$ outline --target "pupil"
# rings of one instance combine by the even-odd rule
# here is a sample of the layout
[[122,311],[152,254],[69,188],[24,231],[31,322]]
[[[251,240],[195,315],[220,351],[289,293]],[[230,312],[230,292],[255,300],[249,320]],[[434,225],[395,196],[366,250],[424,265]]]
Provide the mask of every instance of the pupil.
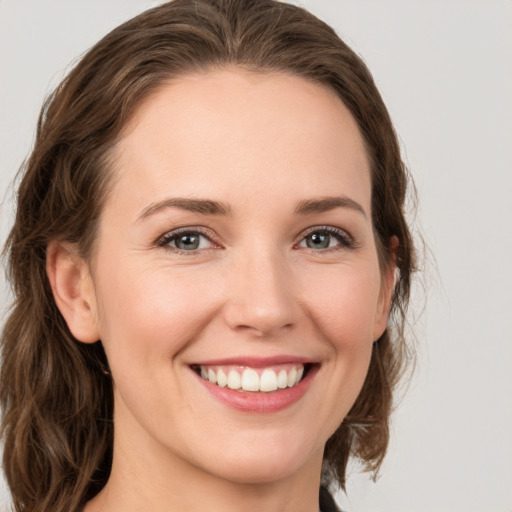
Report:
[[178,248],[188,250],[193,250],[198,248],[199,244],[199,238],[197,235],[191,234],[184,234],[177,240],[177,244]]
[[329,247],[330,239],[330,235],[317,233],[316,233],[309,235],[307,245],[311,248],[327,248]]

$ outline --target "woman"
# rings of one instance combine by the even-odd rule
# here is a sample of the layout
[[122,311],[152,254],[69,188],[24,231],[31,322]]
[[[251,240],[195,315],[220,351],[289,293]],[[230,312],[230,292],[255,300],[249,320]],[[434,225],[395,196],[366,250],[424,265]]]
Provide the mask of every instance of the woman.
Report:
[[36,143],[19,187],[17,216],[7,243],[10,277],[17,298],[2,335],[3,367],[1,380],[5,473],[18,511],[216,510],[317,511],[319,487],[321,511],[334,510],[325,486],[344,483],[348,458],[359,458],[369,470],[377,471],[387,448],[392,392],[406,358],[402,328],[414,262],[412,242],[403,212],[407,178],[389,116],[365,64],[326,25],[301,8],[269,0],[176,0],[145,12],[114,30],[89,51],[47,102],[40,118]]

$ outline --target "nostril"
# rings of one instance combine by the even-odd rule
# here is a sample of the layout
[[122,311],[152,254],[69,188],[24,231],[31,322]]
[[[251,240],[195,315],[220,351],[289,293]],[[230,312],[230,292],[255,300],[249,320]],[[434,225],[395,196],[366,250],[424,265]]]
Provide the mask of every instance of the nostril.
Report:
[[244,290],[237,292],[238,287],[233,285],[233,295],[228,298],[223,308],[224,318],[229,327],[240,332],[254,333],[260,336],[285,329],[290,330],[296,323],[299,317],[299,309],[293,297],[289,295],[284,284],[280,286],[275,285],[274,289],[261,283],[265,278],[254,277],[255,285],[249,290]]

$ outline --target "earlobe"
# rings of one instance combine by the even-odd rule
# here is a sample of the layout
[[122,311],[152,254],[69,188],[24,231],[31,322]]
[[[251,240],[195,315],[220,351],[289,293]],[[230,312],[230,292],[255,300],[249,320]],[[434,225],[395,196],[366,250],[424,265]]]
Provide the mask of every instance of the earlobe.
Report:
[[389,261],[386,269],[382,276],[381,288],[379,296],[376,317],[374,332],[374,340],[379,339],[385,331],[391,307],[392,298],[397,280],[398,273],[398,269],[396,265],[396,256],[399,243],[397,236],[393,236],[389,243],[389,253],[390,251]]
[[87,262],[79,256],[74,245],[66,242],[52,241],[47,248],[46,270],[56,304],[64,318],[72,335],[78,340],[85,343],[94,343],[100,339],[96,313],[96,307],[93,283]]

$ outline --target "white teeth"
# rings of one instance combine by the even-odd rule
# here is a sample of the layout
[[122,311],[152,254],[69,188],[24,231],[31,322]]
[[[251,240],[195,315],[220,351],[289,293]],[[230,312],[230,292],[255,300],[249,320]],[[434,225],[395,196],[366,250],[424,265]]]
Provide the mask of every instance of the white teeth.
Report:
[[279,373],[277,377],[277,384],[280,389],[283,389],[287,387],[288,383],[288,376],[286,372],[286,370],[282,369]]
[[235,390],[241,388],[241,378],[240,374],[236,371],[235,370],[231,370],[228,374],[227,381],[227,387]]
[[228,378],[221,368],[217,373],[217,384],[221,387],[226,387],[228,382]]
[[241,390],[255,392],[270,392],[295,386],[300,382],[304,372],[304,366],[300,365],[296,367],[291,365],[287,365],[288,371],[284,367],[277,371],[271,368],[262,369],[258,371],[252,368],[231,367],[231,369],[227,368],[200,366],[200,374],[202,378],[221,387],[227,387],[234,390]]
[[294,368],[292,368],[292,369],[288,375],[287,383],[288,387],[291,387],[295,385],[297,381],[297,370]]
[[256,371],[252,369],[245,369],[242,375],[241,384],[242,389],[246,391],[260,391],[260,380],[258,375]]
[[275,391],[278,387],[277,377],[275,371],[269,369],[265,369],[262,374],[260,378],[260,391],[266,392]]

